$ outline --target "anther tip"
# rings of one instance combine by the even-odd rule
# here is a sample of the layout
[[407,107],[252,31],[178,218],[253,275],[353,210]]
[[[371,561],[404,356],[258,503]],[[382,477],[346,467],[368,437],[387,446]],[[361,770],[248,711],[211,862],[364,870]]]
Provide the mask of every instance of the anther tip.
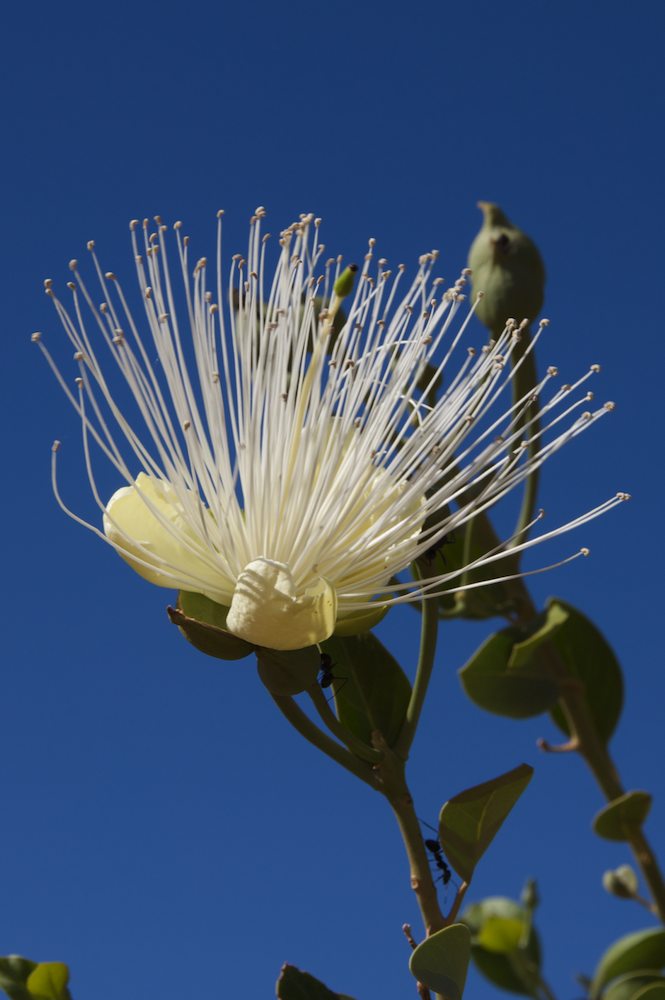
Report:
[[41,332],[33,332],[31,336],[31,342],[36,343],[37,343],[41,340],[42,336]]
[[585,557],[588,557],[590,554],[590,549],[587,547],[582,547],[580,550],[580,554]]

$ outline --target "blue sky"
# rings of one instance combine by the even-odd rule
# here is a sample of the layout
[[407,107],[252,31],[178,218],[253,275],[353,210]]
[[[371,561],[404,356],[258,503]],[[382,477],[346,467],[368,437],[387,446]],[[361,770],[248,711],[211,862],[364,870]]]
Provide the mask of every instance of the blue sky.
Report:
[[[75,0],[62,10],[14,6],[5,13],[2,41],[4,290],[2,394],[6,480],[4,708],[0,752],[4,804],[1,951],[69,962],[75,999],[269,996],[283,960],[302,966],[358,1000],[413,996],[401,923],[419,924],[396,829],[383,801],[305,745],[275,711],[250,661],[225,664],[198,656],[171,627],[163,611],[170,595],[141,581],[112,553],[61,515],[50,493],[50,441],[63,439],[62,488],[84,507],[88,503],[76,420],[29,340],[33,329],[62,337],[40,284],[45,276],[68,280],[67,264],[94,237],[108,267],[130,273],[128,220],[156,214],[185,220],[198,254],[213,253],[215,211],[225,207],[233,249],[243,247],[247,219],[257,204],[268,206],[270,225],[281,228],[302,210],[323,216],[327,247],[352,259],[373,235],[383,256],[411,263],[423,249],[440,248],[444,275],[455,276],[480,223],[476,200],[492,199],[537,240],[547,263],[548,341],[538,360],[574,375],[596,361],[604,366],[598,393],[617,402],[616,413],[558,457],[544,473],[541,499],[552,521],[564,520],[620,489],[631,490],[633,502],[582,532],[593,556],[535,582],[534,596],[561,595],[592,617],[614,645],[626,670],[628,703],[613,746],[625,784],[657,792],[648,831],[655,844],[663,841],[661,596],[662,394],[663,354],[659,291],[663,270],[663,8],[657,4],[526,3],[361,3],[357,9],[306,4],[84,5]],[[622,848],[594,838],[589,822],[603,800],[577,759],[539,755],[534,740],[555,734],[547,718],[518,723],[483,714],[464,699],[455,672],[487,634],[487,626],[452,622],[443,628],[438,668],[410,770],[420,813],[434,821],[440,804],[457,791],[526,760],[536,767],[536,778],[479,869],[469,896],[516,895],[528,875],[539,879],[546,974],[559,999],[577,995],[574,973],[590,970],[607,942],[650,921],[636,906],[603,895],[601,871],[628,859]],[[380,635],[407,666],[417,639],[417,615],[407,610],[388,617]],[[481,1000],[494,993],[475,977],[467,992]]]

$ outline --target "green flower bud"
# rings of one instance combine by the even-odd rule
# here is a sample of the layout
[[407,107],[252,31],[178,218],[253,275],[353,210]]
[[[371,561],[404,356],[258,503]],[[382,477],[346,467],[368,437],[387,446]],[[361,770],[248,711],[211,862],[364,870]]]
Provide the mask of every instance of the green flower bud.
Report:
[[512,318],[519,324],[523,319],[534,320],[540,312],[544,300],[545,268],[537,247],[527,235],[511,223],[498,205],[480,200],[478,204],[484,215],[483,224],[470,249],[469,266],[472,271],[472,287],[474,296],[484,293],[476,308],[477,315],[494,336],[499,336],[505,327],[508,319]]
[[610,894],[620,898],[634,898],[638,888],[638,881],[634,869],[629,865],[625,864],[620,866],[613,870],[609,870],[604,873],[602,880],[603,887]]
[[340,299],[347,297],[352,291],[354,283],[355,275],[358,270],[357,264],[351,264],[340,274],[334,285],[334,294]]

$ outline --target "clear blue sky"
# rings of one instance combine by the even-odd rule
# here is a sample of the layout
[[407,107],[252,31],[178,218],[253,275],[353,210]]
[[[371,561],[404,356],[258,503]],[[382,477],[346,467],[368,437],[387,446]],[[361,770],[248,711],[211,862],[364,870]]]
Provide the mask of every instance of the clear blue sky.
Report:
[[[662,638],[662,400],[663,152],[662,5],[581,2],[365,3],[324,7],[309,3],[85,4],[11,6],[4,13],[1,52],[3,239],[4,600],[3,706],[0,751],[3,802],[1,951],[69,962],[75,1000],[270,997],[281,961],[297,963],[358,1000],[401,1000],[414,994],[401,923],[419,924],[398,836],[384,802],[304,744],[275,711],[250,661],[226,664],[200,657],[178,636],[163,612],[170,595],[143,582],[103,546],[60,514],[50,493],[50,441],[63,439],[63,488],[87,509],[77,422],[28,338],[33,329],[62,336],[40,286],[44,276],[67,280],[67,261],[95,237],[108,267],[130,273],[127,220],[155,214],[186,220],[198,254],[213,253],[215,210],[225,207],[234,250],[243,246],[246,221],[257,204],[267,205],[272,228],[306,210],[324,217],[327,247],[352,259],[374,235],[384,256],[411,263],[422,250],[440,247],[445,276],[459,271],[480,221],[476,200],[495,200],[538,241],[548,266],[546,314],[553,320],[540,364],[556,363],[572,376],[594,361],[604,364],[599,393],[618,402],[616,413],[554,462],[544,475],[542,500],[553,522],[582,511],[618,489],[631,490],[634,500],[575,539],[592,547],[592,557],[536,582],[536,598],[557,594],[585,609],[614,643],[627,672],[627,705],[614,745],[625,783],[657,792],[648,831],[655,842],[664,842]],[[451,622],[443,631],[438,669],[410,771],[419,811],[433,820],[445,798],[524,760],[536,765],[536,779],[480,868],[470,896],[517,895],[526,876],[539,878],[546,973],[560,999],[577,995],[574,972],[589,971],[610,939],[650,923],[637,907],[603,895],[601,871],[628,859],[622,848],[594,838],[589,824],[602,799],[580,763],[571,757],[541,757],[535,738],[556,735],[546,717],[519,724],[483,714],[464,699],[455,670],[487,634],[487,627]],[[416,640],[416,614],[390,615],[380,634],[407,666]],[[467,993],[479,1000],[495,994],[474,976]]]

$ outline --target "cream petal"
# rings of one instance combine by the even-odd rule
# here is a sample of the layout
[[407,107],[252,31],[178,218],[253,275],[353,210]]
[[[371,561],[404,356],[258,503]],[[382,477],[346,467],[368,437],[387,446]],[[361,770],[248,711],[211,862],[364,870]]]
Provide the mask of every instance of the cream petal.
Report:
[[123,487],[114,493],[107,505],[104,515],[104,532],[124,560],[141,576],[157,586],[199,592],[219,603],[229,603],[234,588],[225,577],[193,553],[182,540],[183,536],[196,548],[201,545],[188,525],[175,491],[170,485],[140,472],[135,486]]
[[230,631],[253,644],[279,650],[300,649],[323,641],[331,635],[334,629],[337,611],[337,600],[335,591],[328,582],[320,578],[303,592],[298,594],[289,567],[285,564],[259,557],[248,564],[238,578],[226,624]]

